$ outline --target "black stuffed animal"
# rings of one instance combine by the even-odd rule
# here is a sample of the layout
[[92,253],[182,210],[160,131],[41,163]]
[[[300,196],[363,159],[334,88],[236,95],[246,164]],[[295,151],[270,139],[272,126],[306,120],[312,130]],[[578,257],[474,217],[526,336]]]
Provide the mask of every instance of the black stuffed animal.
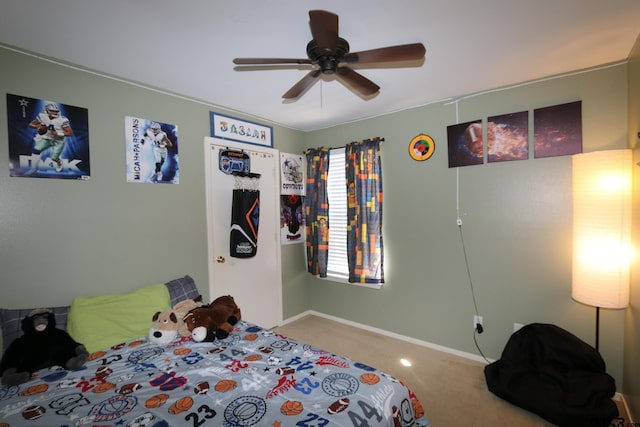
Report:
[[0,373],[2,377],[2,384],[6,386],[18,385],[29,380],[32,373],[40,369],[56,366],[60,366],[68,370],[80,368],[87,360],[89,354],[83,344],[78,343],[66,332],[57,328],[53,312],[47,309],[36,309],[29,313],[22,321],[22,329],[25,333],[13,341],[7,349],[0,363]]

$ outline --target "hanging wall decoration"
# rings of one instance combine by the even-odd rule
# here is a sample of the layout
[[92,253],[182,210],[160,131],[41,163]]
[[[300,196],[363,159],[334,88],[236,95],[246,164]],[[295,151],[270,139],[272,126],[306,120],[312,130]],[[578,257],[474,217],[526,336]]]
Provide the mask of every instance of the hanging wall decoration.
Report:
[[250,171],[250,156],[245,152],[241,150],[234,150],[228,149],[219,151],[219,169],[224,173],[228,175],[238,172],[249,173]]
[[281,194],[286,195],[292,194],[299,195],[304,195],[305,191],[304,178],[304,158],[302,155],[286,153],[280,153],[281,185]]
[[528,159],[529,149],[529,128],[528,111],[513,113],[489,117],[487,123],[487,151],[489,163],[496,162],[519,160],[524,160]]
[[232,199],[232,206],[230,240],[230,256],[237,258],[249,258],[255,256],[257,252],[259,218],[260,210],[260,192],[259,187],[261,175],[256,173],[234,172],[232,174],[235,180]]
[[125,120],[126,164],[127,182],[179,184],[178,127],[174,125],[140,118],[126,116]]
[[21,177],[87,180],[90,176],[88,109],[46,100],[7,94],[7,115],[10,177]]
[[408,150],[411,158],[417,161],[424,161],[428,159],[433,155],[435,148],[435,143],[432,137],[428,135],[424,134],[419,134],[412,139],[409,144]]
[[482,120],[477,120],[470,122],[448,126],[447,125],[449,168],[455,167],[482,164],[484,160],[483,135]]
[[581,108],[581,101],[568,103],[549,107],[534,109],[534,157],[537,158],[570,155],[582,153],[582,131]]
[[219,114],[210,111],[210,116],[211,136],[216,138],[227,139],[243,143],[273,147],[273,128],[268,126]]
[[281,225],[280,223],[281,237],[281,244],[285,245],[297,243],[301,243],[305,241],[305,226],[304,203],[304,196],[294,194],[280,195]]

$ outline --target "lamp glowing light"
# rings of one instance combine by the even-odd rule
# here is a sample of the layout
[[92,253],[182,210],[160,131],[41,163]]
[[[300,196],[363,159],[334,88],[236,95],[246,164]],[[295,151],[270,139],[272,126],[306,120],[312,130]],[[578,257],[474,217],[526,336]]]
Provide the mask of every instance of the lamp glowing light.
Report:
[[627,307],[629,303],[630,266],[632,257],[631,228],[632,152],[628,149],[577,154],[572,157],[573,175],[573,245],[572,298],[579,302],[596,307],[596,350],[599,342],[599,308],[619,309]]

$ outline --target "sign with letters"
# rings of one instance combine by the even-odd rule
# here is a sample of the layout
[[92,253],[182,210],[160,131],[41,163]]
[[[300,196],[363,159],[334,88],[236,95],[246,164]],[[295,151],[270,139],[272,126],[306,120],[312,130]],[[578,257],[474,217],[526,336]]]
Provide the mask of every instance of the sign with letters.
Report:
[[273,147],[273,128],[270,126],[263,125],[252,122],[231,117],[212,112],[210,112],[211,132],[211,136],[222,139],[227,139],[243,143]]

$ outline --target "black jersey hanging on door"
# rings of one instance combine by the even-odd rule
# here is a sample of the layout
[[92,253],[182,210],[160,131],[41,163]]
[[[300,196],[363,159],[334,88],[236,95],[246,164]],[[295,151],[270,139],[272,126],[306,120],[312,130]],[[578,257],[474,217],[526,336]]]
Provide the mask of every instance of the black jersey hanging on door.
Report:
[[257,252],[258,231],[260,204],[260,197],[259,184],[260,174],[247,172],[234,171],[232,174],[235,180],[232,202],[232,208],[230,238],[230,256],[238,258],[249,258],[255,256]]

